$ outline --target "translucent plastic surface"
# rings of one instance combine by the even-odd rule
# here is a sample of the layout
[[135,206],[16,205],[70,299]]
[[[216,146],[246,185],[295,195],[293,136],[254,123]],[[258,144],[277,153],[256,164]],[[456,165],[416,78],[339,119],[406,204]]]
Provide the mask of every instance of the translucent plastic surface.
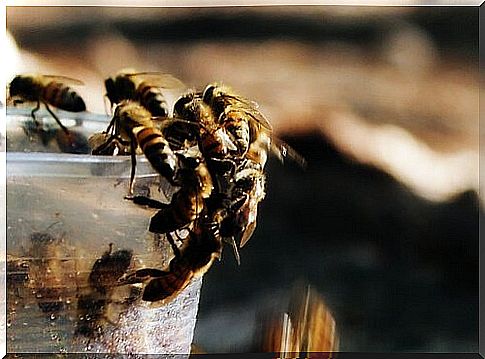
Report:
[[[171,302],[154,304],[142,301],[140,297],[143,285],[138,283],[120,285],[113,279],[108,290],[97,290],[89,279],[96,262],[106,258],[124,258],[121,254],[129,254],[124,274],[146,267],[164,269],[173,255],[166,239],[147,231],[150,218],[155,212],[126,200],[131,164],[130,157],[104,157],[81,154],[54,153],[46,151],[36,152],[37,148],[45,149],[43,143],[27,138],[25,130],[17,128],[19,124],[28,124],[30,118],[17,113],[14,118],[10,113],[7,129],[7,273],[7,351],[11,353],[35,352],[184,353],[189,354],[196,318],[201,280],[196,280]],[[139,156],[135,192],[149,194],[163,201],[167,200],[171,190],[152,169],[144,157]],[[83,120],[76,128],[85,136],[105,128],[107,122]],[[11,152],[12,148],[23,152]]]

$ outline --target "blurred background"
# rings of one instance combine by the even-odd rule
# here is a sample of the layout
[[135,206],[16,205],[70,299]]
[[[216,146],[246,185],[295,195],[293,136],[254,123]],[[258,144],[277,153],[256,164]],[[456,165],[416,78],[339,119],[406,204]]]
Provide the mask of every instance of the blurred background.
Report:
[[175,8],[85,7],[7,7],[7,43],[3,54],[7,81],[22,72],[65,75],[83,80],[86,85],[78,88],[90,112],[105,113],[103,80],[123,68],[171,73],[193,88],[202,88],[211,81],[221,81],[257,102],[275,127],[275,133],[305,156],[309,165],[305,171],[291,163],[268,162],[267,198],[260,205],[257,231],[241,252],[241,266],[237,266],[230,250],[226,250],[220,263],[216,263],[204,279],[194,342],[206,352],[254,352],[253,337],[258,328],[257,314],[284,299],[295,282],[310,283],[324,296],[336,319],[341,351],[431,351],[476,352],[478,348],[478,222],[481,215],[479,194],[479,128],[478,7],[433,7],[269,6],[261,7]]

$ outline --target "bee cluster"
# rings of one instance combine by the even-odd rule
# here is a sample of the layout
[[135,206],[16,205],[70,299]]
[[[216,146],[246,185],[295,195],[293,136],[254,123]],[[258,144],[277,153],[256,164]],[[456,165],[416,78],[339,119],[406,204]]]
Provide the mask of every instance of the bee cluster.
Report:
[[[167,268],[143,268],[129,271],[128,261],[110,276],[110,271],[103,267],[109,266],[111,256],[110,251],[103,256],[104,261],[94,265],[89,279],[94,291],[82,300],[91,303],[110,291],[102,277],[95,275],[101,268],[105,278],[114,278],[117,286],[139,283],[144,283],[142,299],[150,302],[170,300],[186,287],[194,277],[203,275],[221,255],[224,242],[232,247],[239,263],[239,250],[251,237],[256,227],[258,205],[265,197],[265,166],[269,153],[273,152],[281,159],[287,155],[304,166],[304,159],[272,135],[272,126],[259,110],[256,103],[236,94],[227,86],[216,83],[209,84],[202,90],[188,90],[170,107],[164,96],[164,89],[184,87],[183,83],[171,75],[158,73],[140,73],[133,70],[123,70],[113,77],[105,80],[106,96],[111,105],[112,117],[105,131],[93,134],[88,141],[92,155],[130,155],[132,166],[127,199],[138,205],[159,210],[150,220],[149,231],[166,237],[174,254]],[[42,133],[41,124],[35,119],[35,113],[43,103],[68,138],[74,138],[48,106],[51,105],[67,111],[80,112],[86,109],[83,99],[67,85],[81,83],[70,78],[39,75],[18,75],[9,85],[9,95],[17,101],[33,101],[38,104],[31,112],[35,127]],[[152,198],[135,193],[136,155],[144,155],[155,170],[176,190],[168,204]]]

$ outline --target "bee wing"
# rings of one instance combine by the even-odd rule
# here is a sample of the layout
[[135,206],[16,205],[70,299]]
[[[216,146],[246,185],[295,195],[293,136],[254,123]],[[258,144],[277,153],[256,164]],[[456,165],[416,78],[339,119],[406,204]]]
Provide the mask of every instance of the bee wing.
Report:
[[322,297],[314,290],[307,286],[304,297],[301,296],[301,290],[295,289],[290,304],[290,316],[293,320],[295,331],[295,338],[299,343],[298,351],[301,353],[320,352],[333,352],[338,350],[338,339],[336,335],[335,325],[335,321],[330,311],[326,305]]
[[294,330],[288,313],[284,313],[279,316],[272,314],[263,316],[263,329],[261,335],[261,344],[260,351],[265,352],[280,353],[279,358],[290,358],[292,353],[296,351],[293,347],[295,344],[292,339]]
[[240,265],[240,257],[237,245],[235,241],[234,237],[225,237],[224,240],[227,244],[231,245],[231,246],[233,249],[233,251],[237,264]]
[[86,84],[80,80],[73,78],[65,76],[59,75],[42,75],[46,80],[55,81],[68,85],[74,85],[83,86]]
[[249,240],[254,232],[255,231],[257,222],[255,218],[254,221],[252,221],[249,223],[248,224],[243,232],[239,245],[241,249]]
[[271,143],[271,148],[272,152],[276,155],[281,162],[285,162],[285,159],[290,159],[304,169],[307,167],[307,162],[305,158],[289,145],[283,141],[273,136]]
[[226,114],[232,110],[245,112],[251,119],[253,121],[272,134],[273,128],[271,124],[267,118],[261,113],[255,105],[257,103],[247,100],[246,106],[241,107],[234,104],[226,107],[225,112]]
[[338,350],[338,339],[335,328],[335,321],[330,311],[326,306],[321,296],[309,287],[304,290],[300,286],[293,288],[293,293],[290,300],[290,304],[287,312],[279,316],[273,316],[264,323],[265,329],[265,337],[262,343],[262,350],[280,353],[280,358],[306,357],[308,358],[310,353],[330,353]]
[[186,87],[184,83],[180,80],[170,74],[158,72],[139,72],[135,73],[129,73],[124,76],[130,77],[134,77],[141,76],[143,80],[146,80],[150,82],[150,85],[156,86],[162,88],[167,88],[174,89]]

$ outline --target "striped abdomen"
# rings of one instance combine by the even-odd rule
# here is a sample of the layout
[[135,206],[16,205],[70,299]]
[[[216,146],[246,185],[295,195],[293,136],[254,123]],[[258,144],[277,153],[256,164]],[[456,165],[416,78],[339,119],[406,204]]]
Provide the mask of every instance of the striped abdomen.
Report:
[[180,255],[175,257],[170,261],[169,270],[157,276],[148,283],[144,290],[143,299],[149,301],[156,301],[174,297],[188,285],[193,278],[204,275],[210,267],[215,259],[220,256],[222,248],[222,243],[217,231],[214,231],[210,223],[200,220],[200,227],[191,232],[187,242],[182,250]]
[[167,179],[170,183],[174,184],[174,180],[177,164],[177,160],[176,156],[160,131],[152,127],[140,127],[132,129],[134,133],[139,146],[155,170]]
[[207,272],[214,260],[218,256],[215,252],[205,253],[202,249],[202,253],[195,253],[192,248],[186,250],[194,252],[189,254],[182,254],[182,257],[176,257],[171,260],[168,272],[159,277],[152,279],[145,288],[143,295],[143,300],[152,301],[164,300],[170,297],[174,297],[187,287],[191,280],[195,277],[201,276]]
[[135,100],[137,100],[154,116],[159,116],[163,117],[168,116],[169,110],[168,105],[162,92],[160,88],[143,83],[141,83],[137,89],[136,94]]
[[60,109],[72,112],[81,112],[86,110],[86,106],[81,96],[76,93],[73,89],[61,83],[54,81],[50,81],[44,88],[42,92],[42,96],[43,100],[52,105]]
[[170,264],[170,271],[159,277],[152,279],[146,286],[143,293],[143,300],[150,301],[156,301],[163,300],[176,295],[186,287],[190,282],[194,275],[188,263],[179,263],[184,261],[181,259],[173,258]]
[[153,216],[150,222],[149,231],[156,233],[168,233],[182,228],[196,220],[198,216],[204,208],[204,204],[202,196],[198,192],[183,187],[173,195],[171,203],[166,208],[162,209]]

